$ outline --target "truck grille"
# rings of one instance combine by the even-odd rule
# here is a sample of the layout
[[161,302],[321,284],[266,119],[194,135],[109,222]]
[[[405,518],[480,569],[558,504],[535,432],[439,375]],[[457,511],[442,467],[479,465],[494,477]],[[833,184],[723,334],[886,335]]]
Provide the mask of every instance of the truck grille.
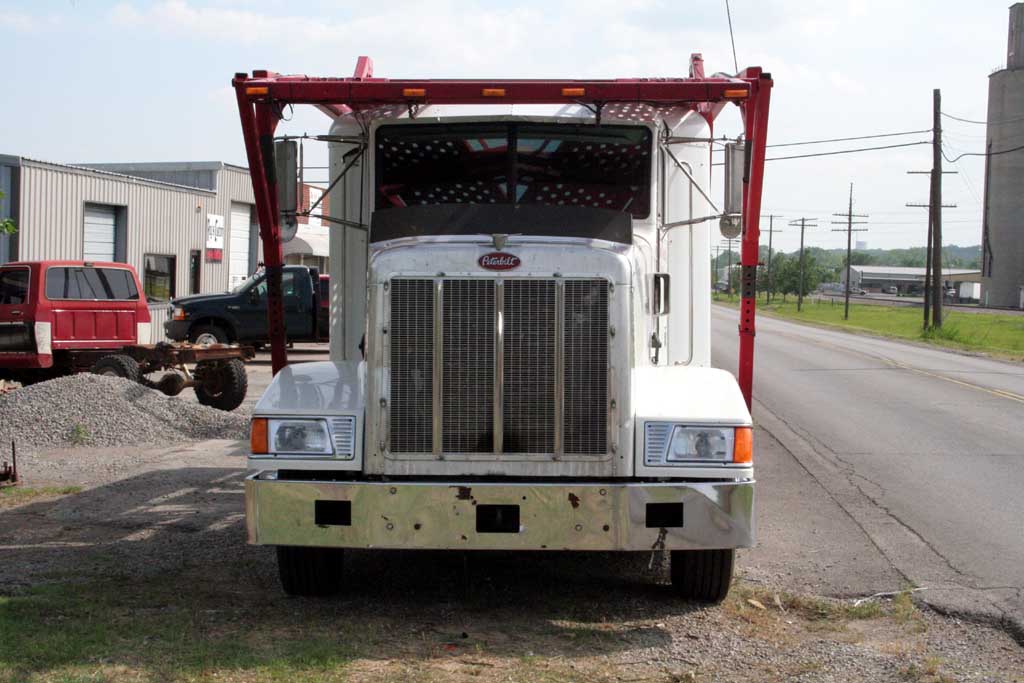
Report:
[[603,280],[512,279],[500,281],[481,279],[393,279],[390,285],[390,344],[389,451],[395,454],[535,454],[602,455],[607,452],[608,374],[608,283]]

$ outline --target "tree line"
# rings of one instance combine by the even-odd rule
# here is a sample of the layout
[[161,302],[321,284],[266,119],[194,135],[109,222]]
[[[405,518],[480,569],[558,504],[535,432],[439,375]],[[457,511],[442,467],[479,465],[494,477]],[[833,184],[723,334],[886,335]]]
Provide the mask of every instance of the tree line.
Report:
[[[758,268],[757,290],[761,292],[771,290],[773,294],[798,294],[800,282],[800,264],[799,251],[788,253],[773,251],[771,281],[769,286],[767,269],[768,255],[767,247],[761,246],[760,259],[762,266]],[[805,250],[803,293],[807,294],[817,289],[821,283],[841,282],[841,274],[846,266],[846,249],[828,250],[811,246]],[[868,265],[910,267],[925,267],[925,247],[916,248],[884,250],[880,249],[852,251],[851,260],[852,265]],[[980,268],[980,246],[960,247],[956,245],[943,246],[943,261],[945,266],[955,268]],[[730,261],[729,251],[722,251],[716,259],[712,257],[712,284],[725,281],[723,275]],[[739,268],[733,268],[730,279],[733,293],[738,291],[740,277]],[[740,262],[739,251],[732,251],[731,261],[734,266]]]

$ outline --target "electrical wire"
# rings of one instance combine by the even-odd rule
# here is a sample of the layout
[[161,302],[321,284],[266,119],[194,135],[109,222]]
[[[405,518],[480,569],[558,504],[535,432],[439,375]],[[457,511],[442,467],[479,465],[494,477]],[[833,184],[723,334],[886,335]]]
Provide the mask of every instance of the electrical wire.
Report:
[[[831,143],[884,138],[916,134],[921,134],[930,133],[931,129],[921,130],[898,132],[874,134],[859,136],[814,140],[795,142],[770,144],[765,146],[768,148],[777,148]],[[712,139],[710,143],[715,144],[723,145],[734,141],[727,139]],[[723,151],[723,149],[713,149],[715,153]]]
[[738,63],[735,45],[729,0],[725,0],[730,37],[732,48],[732,52],[734,60],[734,67],[737,74],[739,74]]
[[905,143],[893,145],[881,146],[824,152],[799,155],[766,158],[765,161],[770,161],[794,159],[828,156],[871,151],[892,149],[923,145],[928,145],[933,144],[929,141],[919,141],[917,142]]
[[882,138],[901,136],[915,134],[931,133],[930,129],[923,130],[876,134],[861,136],[807,141],[801,142],[783,143],[767,145],[768,148],[772,148],[796,146],[819,144]]
[[1024,121],[1024,117],[1018,117],[1010,119],[1006,119],[1001,121],[981,121],[968,119],[955,116],[944,112],[940,112],[941,115],[950,119],[965,123],[981,125],[1002,125],[1020,121]]
[[1024,150],[1024,145],[998,151],[977,153],[967,152],[963,153],[956,157],[951,159],[946,155],[944,149],[941,153],[948,163],[955,163],[964,157],[971,156],[992,157],[1017,151]]

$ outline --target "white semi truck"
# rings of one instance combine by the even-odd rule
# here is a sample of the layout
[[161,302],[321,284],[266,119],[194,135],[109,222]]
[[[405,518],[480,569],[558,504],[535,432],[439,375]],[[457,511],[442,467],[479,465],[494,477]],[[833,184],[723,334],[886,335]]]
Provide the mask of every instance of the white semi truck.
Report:
[[364,60],[352,79],[314,79],[259,72],[235,78],[271,277],[278,230],[296,211],[280,188],[294,183],[287,147],[267,144],[283,104],[312,103],[334,118],[325,140],[330,144],[331,302],[330,361],[283,365],[275,355],[276,376],[254,410],[245,506],[250,543],[276,546],[283,588],[290,594],[325,595],[344,589],[343,552],[347,548],[669,551],[672,588],[686,598],[714,603],[728,594],[736,550],[755,542],[751,417],[748,409],[753,330],[752,274],[756,267],[757,221],[743,220],[745,281],[741,323],[741,380],[710,366],[710,244],[720,225],[739,231],[741,218],[718,208],[711,198],[713,122],[730,103],[740,104],[748,135],[730,162],[740,165],[728,190],[748,214],[758,215],[770,77],[753,68],[737,76],[705,77],[695,54],[689,79],[610,81],[390,81],[375,78]]

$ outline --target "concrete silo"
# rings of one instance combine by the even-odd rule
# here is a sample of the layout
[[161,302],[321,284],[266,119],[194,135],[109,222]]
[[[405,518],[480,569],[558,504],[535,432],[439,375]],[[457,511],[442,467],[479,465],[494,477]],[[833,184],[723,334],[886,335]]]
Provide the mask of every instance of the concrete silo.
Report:
[[[989,156],[986,160],[985,213],[982,256],[983,284],[982,301],[988,305],[1024,308],[1024,191],[1024,150]],[[990,75],[987,120],[987,152],[997,152],[1024,145],[1024,1],[1010,6],[1009,35],[1006,67]]]

